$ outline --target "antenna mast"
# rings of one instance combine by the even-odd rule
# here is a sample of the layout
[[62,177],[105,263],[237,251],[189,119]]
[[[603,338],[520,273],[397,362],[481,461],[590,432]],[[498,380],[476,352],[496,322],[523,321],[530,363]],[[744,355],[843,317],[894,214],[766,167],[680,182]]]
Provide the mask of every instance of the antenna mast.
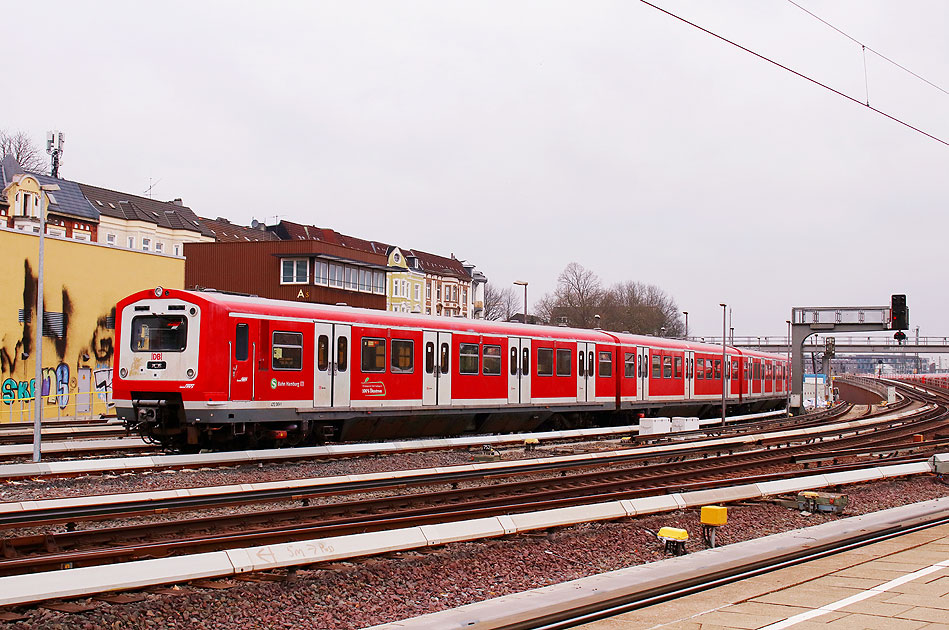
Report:
[[51,157],[51,176],[58,179],[58,171],[60,162],[60,158],[65,140],[64,133],[59,131],[47,131],[47,152]]

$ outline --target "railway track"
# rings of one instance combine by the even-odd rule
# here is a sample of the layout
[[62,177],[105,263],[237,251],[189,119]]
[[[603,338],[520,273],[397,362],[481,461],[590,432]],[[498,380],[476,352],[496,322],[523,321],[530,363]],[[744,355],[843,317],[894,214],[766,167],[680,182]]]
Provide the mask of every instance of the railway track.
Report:
[[[171,521],[8,538],[0,546],[0,575],[113,562],[331,536],[585,504],[780,479],[801,475],[798,460],[870,456],[884,452],[891,454],[888,464],[926,460],[937,443],[921,444],[907,439],[921,431],[933,431],[945,424],[945,409],[933,408],[921,414],[915,422],[893,422],[893,426],[876,426],[850,436],[821,441],[825,436],[812,436],[805,444],[784,444],[779,448],[761,447],[753,451],[718,455],[712,458],[699,447],[648,459],[613,457],[605,470],[581,470],[577,464],[550,464],[508,471],[507,476],[532,475],[530,479],[500,482],[501,472],[493,469],[490,479],[469,471],[425,476],[369,486],[324,486],[317,491],[294,488],[251,495],[180,499],[155,505],[85,506],[70,510],[8,517],[5,527],[91,518],[115,517],[252,501],[288,499],[305,502],[300,507]],[[346,492],[371,490],[392,492],[406,485],[457,485],[471,480],[489,485],[365,498],[313,506],[305,504],[312,498]],[[837,472],[865,466],[864,462],[821,467],[821,472]],[[915,453],[898,457],[891,455],[900,449]]]

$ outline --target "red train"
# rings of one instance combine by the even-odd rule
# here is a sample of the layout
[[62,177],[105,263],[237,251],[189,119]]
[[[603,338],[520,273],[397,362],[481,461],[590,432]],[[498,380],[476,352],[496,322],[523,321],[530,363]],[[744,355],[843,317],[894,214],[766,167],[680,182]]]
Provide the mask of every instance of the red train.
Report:
[[729,408],[747,413],[783,406],[791,372],[784,357],[729,347],[723,369],[721,346],[593,330],[414,315],[324,305],[270,300],[208,291],[195,292],[158,288],[134,294],[119,302],[113,395],[118,414],[129,428],[172,449],[231,448],[459,434],[469,432],[488,433],[629,423],[645,415],[718,415],[724,380]]

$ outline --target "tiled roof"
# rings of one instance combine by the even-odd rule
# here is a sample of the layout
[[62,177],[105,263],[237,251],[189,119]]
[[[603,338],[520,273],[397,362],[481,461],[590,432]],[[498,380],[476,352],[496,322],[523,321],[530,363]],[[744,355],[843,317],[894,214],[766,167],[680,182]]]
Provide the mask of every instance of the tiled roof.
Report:
[[50,191],[50,211],[60,214],[91,221],[98,222],[100,213],[84,196],[78,184],[72,181],[56,178],[43,174],[29,172],[22,169],[13,157],[8,154],[0,163],[0,178],[3,189],[12,182],[14,176],[22,174],[28,174],[36,179],[43,186],[58,185],[60,190]]
[[[357,250],[386,255],[391,251],[392,246],[378,241],[370,241],[338,233],[332,230],[299,224],[287,221],[282,221],[275,226],[268,227],[282,240],[316,240]],[[472,277],[460,261],[453,257],[449,258],[415,250],[401,249],[403,255],[408,259],[415,258],[418,262],[418,268],[428,273],[439,275],[456,277],[460,279],[470,281]]]
[[84,195],[90,202],[103,215],[126,220],[137,220],[152,223],[162,227],[179,230],[190,230],[213,238],[211,231],[203,225],[197,216],[189,207],[173,202],[165,202],[80,183],[79,185]]
[[280,240],[272,231],[250,228],[230,223],[228,220],[220,217],[214,220],[201,217],[200,221],[212,234],[217,242],[223,242],[270,241]]
[[419,264],[419,268],[426,272],[438,275],[447,275],[470,281],[471,277],[470,273],[466,270],[461,262],[453,257],[449,258],[416,250],[402,250],[404,255],[407,259],[416,258]]
[[273,231],[280,240],[315,240],[356,250],[381,255],[386,255],[389,246],[383,243],[365,240],[350,236],[341,234],[333,230],[304,225],[282,220],[277,226],[271,226],[267,229]]

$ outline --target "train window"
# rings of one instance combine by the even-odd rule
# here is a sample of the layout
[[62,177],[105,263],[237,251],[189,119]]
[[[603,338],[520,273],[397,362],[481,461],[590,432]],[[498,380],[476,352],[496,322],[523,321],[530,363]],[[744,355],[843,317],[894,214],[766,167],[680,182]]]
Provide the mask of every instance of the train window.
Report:
[[730,376],[733,378],[738,378],[739,370],[739,365],[737,360],[733,359],[731,362],[731,372]]
[[610,377],[612,374],[612,351],[603,351],[599,353],[599,366],[598,373],[600,377]]
[[656,379],[661,378],[661,357],[658,355],[652,355],[651,360],[652,369],[651,370],[651,378]]
[[187,338],[187,319],[183,316],[148,315],[134,317],[132,321],[131,350],[135,351],[150,352],[180,352],[185,349]]
[[272,335],[272,369],[277,370],[302,370],[303,343],[303,337],[302,333],[289,332],[274,332]]
[[714,361],[714,379],[722,379],[722,362],[719,358]]
[[414,341],[408,340],[393,339],[391,343],[391,360],[390,371],[393,373],[412,373],[414,370]]
[[585,377],[585,368],[584,353],[581,349],[578,353],[578,375],[581,377]]
[[625,359],[624,376],[627,378],[632,378],[636,376],[635,360],[636,356],[635,353],[627,352],[624,358]]
[[707,359],[705,366],[705,376],[708,381],[714,378],[714,374],[713,359]]
[[705,361],[702,357],[697,359],[695,359],[695,363],[696,367],[695,372],[695,378],[700,380],[704,379],[704,367]]
[[459,373],[464,374],[477,374],[479,371],[479,348],[478,344],[461,343],[459,349]]
[[446,342],[442,342],[440,348],[440,354],[439,369],[442,374],[448,374],[450,365],[449,356],[449,344]]
[[432,342],[427,342],[425,348],[425,369],[426,373],[430,374],[434,373],[435,367],[435,344]]
[[673,377],[672,360],[672,356],[663,356],[663,378],[669,379]]
[[516,346],[512,346],[510,350],[510,375],[517,375],[518,352],[518,348]]
[[754,364],[754,378],[756,379],[760,379],[760,363],[756,362]]
[[245,323],[240,323],[236,325],[235,338],[235,360],[240,361],[244,361],[248,359],[249,337],[249,326]]
[[537,367],[537,374],[540,376],[552,376],[554,371],[553,360],[553,349],[547,348],[539,348],[537,351],[537,359],[536,363]]
[[346,372],[348,368],[348,337],[337,337],[337,348],[336,371],[339,372]]
[[526,347],[522,349],[522,361],[521,372],[523,376],[527,376],[530,374],[529,367],[529,363],[530,351]]
[[593,363],[593,352],[587,352],[587,376],[593,379],[593,367],[596,363]]
[[483,373],[487,375],[501,375],[502,357],[501,346],[497,345],[483,345],[483,356],[482,363]]
[[682,357],[674,357],[674,378],[678,379],[682,378]]
[[571,376],[572,354],[571,349],[557,349],[556,354],[556,372],[557,376]]
[[327,371],[329,362],[328,358],[329,350],[329,343],[327,335],[321,335],[318,337],[317,348],[317,369],[320,371]]
[[386,363],[385,361],[386,343],[385,339],[371,338],[366,338],[362,339],[361,368],[362,372],[384,372]]

